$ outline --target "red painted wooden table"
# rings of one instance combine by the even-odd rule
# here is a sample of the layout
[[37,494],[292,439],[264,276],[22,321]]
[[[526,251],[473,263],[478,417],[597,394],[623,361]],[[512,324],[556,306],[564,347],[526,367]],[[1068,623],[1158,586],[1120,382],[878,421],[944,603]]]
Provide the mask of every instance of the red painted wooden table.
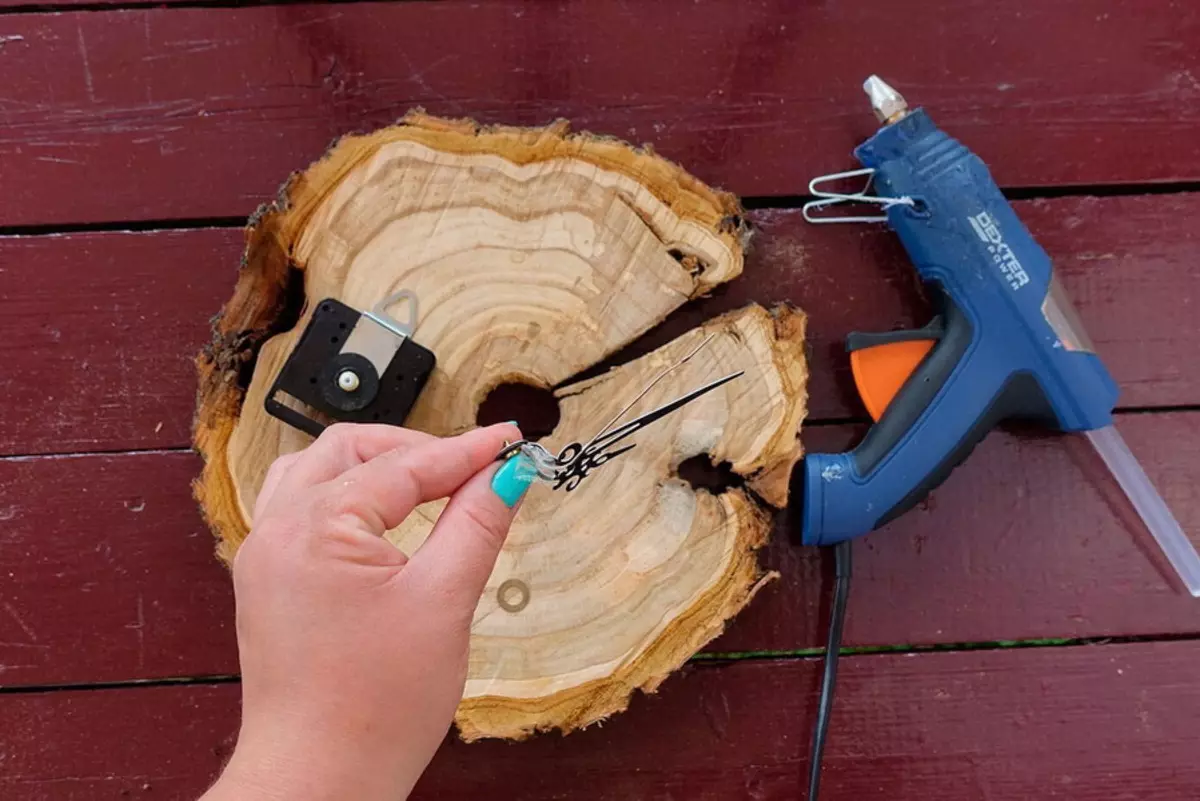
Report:
[[[634,349],[643,350],[744,301],[791,301],[811,313],[811,416],[803,437],[809,448],[846,447],[864,430],[840,343],[846,332],[922,323],[928,314],[898,243],[880,228],[806,225],[796,208],[811,176],[856,166],[848,152],[875,128],[858,85],[872,71],[883,75],[983,157],[1049,253],[1122,390],[1118,426],[1193,538],[1200,534],[1200,20],[1200,6],[1187,0],[801,3],[781,0],[658,0],[652,3],[520,0],[317,4],[64,0],[52,7],[0,0],[0,756],[0,799],[195,799],[233,746],[240,707],[230,585],[189,492],[200,462],[188,447],[195,386],[190,359],[208,337],[208,320],[232,290],[245,217],[340,133],[383,125],[417,104],[434,113],[529,125],[567,116],[577,127],[646,142],[706,180],[747,197],[760,230],[744,275],[713,297],[681,311]],[[856,544],[856,574],[823,787],[825,799],[1185,799],[1200,795],[1200,604],[1183,594],[1098,461],[1079,440],[998,431],[921,508]],[[819,676],[831,567],[822,553],[791,547],[781,526],[764,559],[783,576],[683,671],[602,727],[515,744],[447,742],[416,793],[423,799],[801,799]]]

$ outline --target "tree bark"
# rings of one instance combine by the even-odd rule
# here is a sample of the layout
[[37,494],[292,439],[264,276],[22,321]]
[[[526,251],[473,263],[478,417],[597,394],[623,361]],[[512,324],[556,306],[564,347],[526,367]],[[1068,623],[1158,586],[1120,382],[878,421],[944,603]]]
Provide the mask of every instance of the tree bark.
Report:
[[[540,729],[570,731],[623,710],[636,688],[649,692],[707,642],[773,577],[759,568],[756,553],[770,532],[771,508],[786,504],[789,473],[800,456],[799,430],[805,411],[804,314],[796,309],[749,306],[708,322],[657,350],[588,380],[564,383],[618,351],[688,301],[741,274],[747,233],[736,198],[712,189],[647,149],[567,130],[565,123],[537,129],[496,128],[411,114],[392,127],[339,141],[324,158],[290,180],[275,203],[257,214],[248,227],[246,255],[232,297],[214,321],[213,341],[198,358],[200,385],[194,440],[206,463],[194,489],[227,564],[246,535],[256,493],[272,460],[307,445],[311,438],[265,414],[263,396],[308,321],[312,302],[331,296],[361,310],[400,288],[415,291],[421,303],[414,339],[435,353],[439,363],[405,425],[441,436],[474,427],[481,401],[501,383],[519,382],[556,391],[561,421],[541,443],[553,451],[572,441],[585,442],[660,373],[708,338],[706,346],[638,402],[626,420],[737,369],[745,374],[637,433],[634,449],[596,470],[571,493],[535,483],[524,502],[474,618],[468,687],[456,718],[462,738],[522,738]],[[729,466],[742,482],[716,494],[694,488],[676,474],[680,463],[699,454]],[[425,504],[387,537],[407,553],[420,546],[445,501]]]

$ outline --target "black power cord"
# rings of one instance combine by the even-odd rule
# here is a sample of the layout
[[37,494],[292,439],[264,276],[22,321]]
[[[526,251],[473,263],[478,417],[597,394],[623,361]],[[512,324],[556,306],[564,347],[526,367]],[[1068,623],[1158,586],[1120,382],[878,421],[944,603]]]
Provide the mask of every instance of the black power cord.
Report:
[[834,545],[835,565],[835,581],[823,675],[818,712],[812,744],[809,778],[808,801],[816,801],[819,787],[821,762],[831,710],[852,568],[851,540],[843,540]]

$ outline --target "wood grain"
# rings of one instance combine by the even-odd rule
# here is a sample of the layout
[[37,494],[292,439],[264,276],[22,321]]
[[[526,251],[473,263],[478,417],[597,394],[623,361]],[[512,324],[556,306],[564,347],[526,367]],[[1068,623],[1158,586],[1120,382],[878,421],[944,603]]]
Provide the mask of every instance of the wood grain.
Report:
[[[924,506],[855,544],[855,577],[850,598],[846,635],[848,645],[924,644],[1035,638],[1200,634],[1195,602],[1171,584],[1170,573],[1101,467],[1079,441],[994,433]],[[214,543],[189,496],[189,483],[200,470],[199,457],[181,453],[0,460],[0,576],[10,575],[0,595],[0,685],[14,686],[237,673],[229,580],[213,555]],[[778,570],[781,578],[764,587],[706,652],[767,651],[820,647],[824,643],[831,566],[823,553],[789,543],[786,515],[781,515],[763,558],[763,568]],[[1200,445],[1200,412],[1121,416],[1117,424],[1191,537],[1200,534],[1200,466],[1192,456]],[[845,448],[862,432],[848,426],[806,428],[805,449]]]
[[[402,289],[417,296],[400,319],[413,321],[413,339],[436,354],[436,365],[403,423],[416,430],[445,437],[474,429],[480,404],[500,383],[518,382],[549,391],[632,341],[687,301],[740,274],[746,228],[735,197],[711,190],[666,160],[615,141],[570,132],[564,125],[534,128],[492,127],[409,114],[402,122],[366,136],[344,139],[317,165],[297,176],[279,202],[248,228],[248,256],[202,356],[195,442],[206,463],[195,493],[230,563],[250,528],[250,514],[272,462],[312,443],[312,436],[268,415],[263,402],[296,342],[312,342],[307,326],[331,298],[367,310]],[[538,730],[571,731],[624,710],[633,691],[651,690],[714,637],[769,579],[756,560],[771,525],[766,505],[785,506],[805,408],[804,315],[752,304],[701,325],[654,352],[594,378],[560,387],[560,424],[541,444],[555,454],[573,446],[586,466],[631,448],[628,442],[590,451],[604,421],[627,422],[722,377],[736,378],[635,436],[637,448],[597,474],[530,488],[475,610],[465,696],[455,717],[464,738],[523,738]],[[365,389],[376,379],[396,386],[389,367],[399,342],[368,320],[322,335],[370,360],[355,373]],[[717,494],[697,492],[675,474],[678,463],[697,456],[728,462],[747,484]],[[447,503],[433,498],[384,535],[410,556],[422,547]],[[312,373],[299,380],[348,398],[333,377]],[[390,403],[381,389],[376,401],[384,416]]]
[[[1200,687],[1194,680],[1200,642],[1183,642],[955,653],[854,656],[842,660],[820,796],[831,801],[1005,801],[1057,797],[1087,801],[1127,797],[1163,801],[1190,798],[1200,777],[1199,744]],[[792,799],[801,797],[819,678],[820,660],[764,660],[690,669],[668,681],[654,697],[640,698],[626,716],[568,737],[545,736],[520,744],[447,742],[418,785],[412,799],[520,798],[526,801],[557,799]],[[229,752],[238,726],[239,686],[190,686],[0,695],[0,751],[6,755],[0,793],[8,801],[93,801],[122,798],[192,801],[205,789]]]
[[[0,321],[0,351],[6,363],[0,377],[6,412],[0,416],[0,454],[177,447],[188,443],[196,389],[191,360],[208,338],[208,321],[233,288],[242,247],[240,230],[219,229],[140,233],[96,233],[0,238],[0,296],[7,300]],[[1200,403],[1200,365],[1191,355],[1200,336],[1200,231],[1191,222],[1200,216],[1200,194],[1021,201],[1014,206],[1052,258],[1097,346],[1122,388],[1121,406],[1177,406]],[[797,211],[762,211],[749,215],[758,230],[751,242],[743,275],[709,298],[687,305],[619,357],[645,353],[709,318],[752,302],[796,304],[808,314],[810,420],[863,416],[853,389],[843,342],[849,330],[880,330],[925,323],[928,313],[905,253],[889,232],[873,227],[808,225]]]
[[[452,1],[433,3],[288,4],[240,9],[164,9],[19,15],[5,18],[0,63],[5,75],[0,167],[5,179],[0,226],[247,215],[291,174],[321,154],[336,135],[390,123],[415,105],[440,115],[526,125],[566,117],[579,129],[649,143],[706,181],[743,195],[803,194],[812,177],[855,166],[849,151],[875,128],[859,85],[870,71],[880,73],[983,157],[1007,187],[1200,180],[1200,75],[1194,55],[1200,44],[1200,7],[1175,0],[1044,2],[1024,0],[995,7],[936,0],[917,13],[890,2],[797,4],[768,0],[706,2],[700,14],[691,0],[632,5],[617,2]],[[1066,41],[1079,41],[1104,58],[1082,58]]]

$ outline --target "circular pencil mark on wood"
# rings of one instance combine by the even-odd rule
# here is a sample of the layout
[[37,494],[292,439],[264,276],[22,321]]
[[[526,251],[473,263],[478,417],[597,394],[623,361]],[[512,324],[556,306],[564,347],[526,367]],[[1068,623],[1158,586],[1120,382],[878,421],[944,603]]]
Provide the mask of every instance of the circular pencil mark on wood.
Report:
[[497,601],[504,610],[511,613],[519,612],[527,606],[530,600],[530,590],[525,583],[517,579],[508,579],[501,584],[496,593]]
[[[199,358],[201,388],[194,440],[206,463],[195,492],[229,562],[244,539],[260,484],[274,458],[307,447],[312,438],[265,414],[263,398],[321,298],[332,297],[363,311],[401,288],[416,292],[422,311],[412,338],[437,354],[437,367],[404,425],[443,437],[473,428],[483,400],[500,385],[516,383],[553,390],[560,418],[540,442],[552,452],[592,436],[656,376],[709,338],[709,344],[628,410],[630,419],[735,370],[745,374],[637,433],[635,448],[596,470],[570,494],[535,483],[523,501],[474,615],[466,689],[455,719],[462,738],[522,738],[542,729],[568,732],[626,709],[634,690],[650,691],[719,633],[773,575],[762,570],[756,557],[771,528],[771,508],[786,503],[790,472],[801,454],[798,433],[805,409],[804,315],[796,309],[751,305],[709,321],[654,351],[587,380],[571,379],[609,358],[689,301],[742,274],[744,243],[736,198],[707,187],[672,163],[614,140],[569,133],[565,124],[536,129],[482,128],[472,123],[411,115],[394,127],[341,140],[326,157],[291,179],[278,202],[251,220],[244,262],[233,295],[215,321],[213,343]],[[386,538],[407,554],[419,548],[446,504],[443,499],[422,505]],[[694,487],[676,475],[680,464],[700,455],[739,477],[717,492]],[[522,577],[524,599],[510,596],[512,576]],[[528,604],[529,588],[537,586],[538,604]]]

